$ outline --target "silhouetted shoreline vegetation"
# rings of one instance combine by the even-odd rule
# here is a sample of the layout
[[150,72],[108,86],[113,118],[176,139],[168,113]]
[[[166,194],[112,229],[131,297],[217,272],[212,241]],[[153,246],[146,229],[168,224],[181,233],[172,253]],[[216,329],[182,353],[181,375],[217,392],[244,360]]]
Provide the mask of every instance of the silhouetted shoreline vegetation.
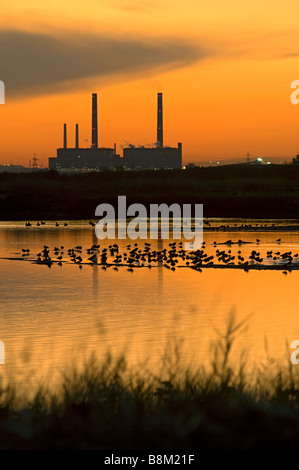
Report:
[[152,203],[204,204],[204,217],[293,218],[297,218],[299,213],[299,166],[285,165],[248,166],[209,167],[180,170],[169,170],[130,172],[120,171],[107,171],[73,175],[59,174],[53,171],[21,174],[0,173],[0,220],[34,220],[85,219],[94,218],[97,205],[105,202],[117,206],[117,196],[122,195],[127,196],[127,205],[137,202],[143,204],[147,207]]
[[229,319],[226,331],[211,347],[210,368],[200,367],[195,371],[182,365],[179,348],[175,348],[173,352],[167,351],[161,363],[161,370],[155,374],[147,372],[145,368],[137,373],[130,372],[123,357],[114,359],[108,354],[101,365],[95,357],[91,357],[82,369],[70,369],[63,375],[59,389],[52,390],[41,387],[28,399],[12,386],[2,386],[0,397],[0,449],[51,449],[174,450],[287,449],[297,449],[299,434],[299,371],[288,361],[285,366],[268,357],[268,363],[252,369],[248,376],[245,356],[238,365],[231,360],[232,348],[236,336],[244,326],[244,322],[237,323],[233,316]]

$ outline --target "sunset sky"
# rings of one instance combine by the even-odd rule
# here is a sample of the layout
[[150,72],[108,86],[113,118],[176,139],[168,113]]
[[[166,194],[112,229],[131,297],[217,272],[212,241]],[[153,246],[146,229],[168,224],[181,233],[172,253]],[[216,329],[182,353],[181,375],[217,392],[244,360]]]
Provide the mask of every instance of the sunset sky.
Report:
[[299,106],[291,103],[291,82],[299,78],[299,37],[298,24],[299,4],[293,0],[275,1],[271,0],[185,0],[43,0],[16,0],[1,5],[0,30],[0,79],[4,81],[6,89],[6,104],[0,106],[0,163],[28,164],[35,154],[44,166],[48,166],[48,157],[56,155],[56,148],[62,146],[63,122],[68,123],[68,146],[74,146],[75,124],[79,122],[80,146],[89,147],[91,143],[91,93],[98,92],[99,146],[113,147],[116,142],[118,153],[129,143],[137,145],[153,145],[156,141],[156,108],[158,91],[163,93],[164,115],[164,144],[174,146],[183,142],[183,163],[233,159],[245,161],[247,153],[275,161],[290,161],[299,151]]

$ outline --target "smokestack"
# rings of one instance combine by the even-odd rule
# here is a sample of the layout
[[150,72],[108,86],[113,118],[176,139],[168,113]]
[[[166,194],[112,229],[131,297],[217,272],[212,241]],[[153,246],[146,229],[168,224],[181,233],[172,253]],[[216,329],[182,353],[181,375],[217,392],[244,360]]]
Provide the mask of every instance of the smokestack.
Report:
[[64,127],[64,147],[66,150],[67,146],[67,125],[65,122]]
[[76,141],[75,146],[77,150],[79,147],[79,126],[80,125],[76,124]]
[[158,101],[157,120],[157,146],[159,147],[163,147],[163,114],[162,97],[162,93],[158,93]]
[[98,132],[97,113],[97,95],[98,94],[94,93],[92,95],[92,148],[98,148]]

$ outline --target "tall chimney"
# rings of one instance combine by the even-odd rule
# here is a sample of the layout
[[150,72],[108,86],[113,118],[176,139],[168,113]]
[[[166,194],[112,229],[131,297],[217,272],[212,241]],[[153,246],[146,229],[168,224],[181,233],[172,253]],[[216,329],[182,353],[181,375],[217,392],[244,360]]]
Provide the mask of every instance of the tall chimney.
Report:
[[67,125],[68,124],[64,123],[64,147],[66,150],[67,146]]
[[80,125],[76,124],[76,140],[75,145],[77,150],[79,147],[79,126]]
[[92,95],[92,148],[98,148],[98,132],[97,113],[97,95],[98,94],[94,93]]
[[158,101],[157,120],[157,146],[159,147],[163,147],[163,114],[162,97],[162,93],[158,93]]

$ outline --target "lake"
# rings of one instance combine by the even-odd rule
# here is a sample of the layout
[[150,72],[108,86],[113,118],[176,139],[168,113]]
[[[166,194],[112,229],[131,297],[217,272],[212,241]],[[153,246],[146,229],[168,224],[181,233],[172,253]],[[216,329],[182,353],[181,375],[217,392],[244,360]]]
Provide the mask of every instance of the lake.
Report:
[[[179,348],[181,365],[196,367],[211,362],[211,341],[219,341],[219,332],[224,333],[229,315],[234,313],[238,322],[246,319],[245,329],[237,337],[232,349],[233,359],[237,363],[245,350],[247,363],[261,366],[271,359],[289,358],[291,342],[299,337],[298,293],[299,277],[295,256],[293,262],[294,269],[269,269],[286,263],[279,257],[284,253],[298,254],[299,246],[299,232],[296,221],[248,221],[237,219],[210,219],[204,226],[204,252],[215,257],[216,250],[229,252],[237,265],[239,255],[253,264],[251,256],[253,249],[263,261],[261,269],[236,269],[230,265],[217,269],[216,263],[197,269],[185,265],[174,269],[164,266],[165,262],[143,262],[132,269],[128,266],[101,266],[88,259],[96,252],[98,261],[103,251],[116,242],[119,251],[113,255],[126,253],[135,248],[144,250],[146,240],[129,240],[96,240],[94,227],[87,221],[60,221],[58,226],[51,220],[42,225],[33,222],[27,227],[25,222],[0,222],[0,278],[1,310],[0,339],[5,345],[5,364],[0,365],[3,376],[19,386],[51,385],[56,383],[62,371],[80,364],[94,352],[101,361],[109,350],[114,357],[124,353],[129,368],[154,371],[165,365],[165,352],[176,362],[175,349]],[[172,240],[151,240],[150,250],[157,252],[171,250]],[[54,263],[36,262],[45,245]],[[96,244],[100,245],[99,249],[89,250]]]

